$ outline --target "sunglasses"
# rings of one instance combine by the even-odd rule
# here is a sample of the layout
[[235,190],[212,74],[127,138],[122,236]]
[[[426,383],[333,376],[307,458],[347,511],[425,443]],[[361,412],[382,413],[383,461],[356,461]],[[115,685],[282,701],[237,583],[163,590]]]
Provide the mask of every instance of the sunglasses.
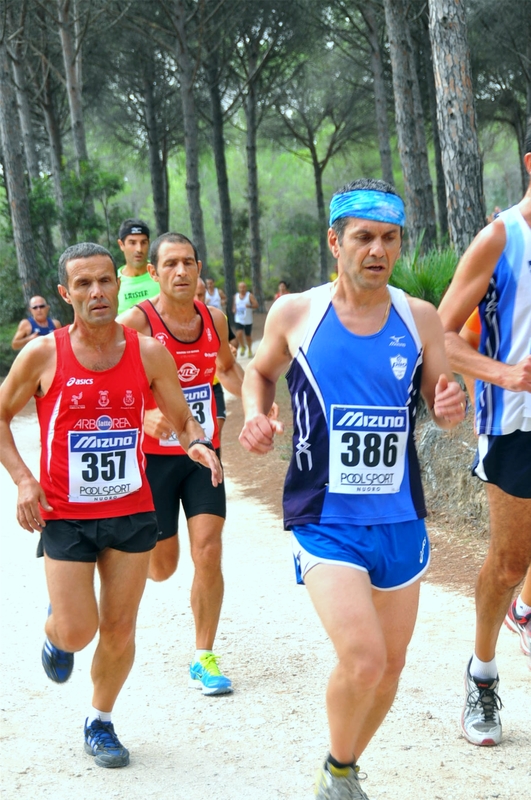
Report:
[[47,305],[45,304],[39,304],[31,307],[32,310],[43,309],[47,307]]

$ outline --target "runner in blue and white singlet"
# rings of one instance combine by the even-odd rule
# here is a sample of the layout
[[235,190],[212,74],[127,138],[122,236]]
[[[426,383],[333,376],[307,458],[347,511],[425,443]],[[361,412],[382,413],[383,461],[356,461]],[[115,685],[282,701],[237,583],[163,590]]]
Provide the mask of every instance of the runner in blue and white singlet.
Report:
[[387,285],[400,252],[405,215],[404,204],[391,185],[364,178],[339,190],[331,199],[328,243],[337,265],[338,279],[331,284],[276,299],[267,317],[262,341],[246,372],[243,389],[245,423],[239,441],[251,452],[267,454],[282,423],[268,416],[277,380],[286,369],[293,410],[293,453],[284,490],[285,525],[291,531],[297,581],[303,581],[339,659],[326,690],[331,749],[314,787],[317,800],[335,797],[369,800],[359,783],[356,762],[390,709],[417,615],[420,579],[429,562],[429,545],[423,518],[426,514],[413,438],[417,404],[420,392],[440,427],[452,427],[464,418],[465,395],[453,379],[445,356],[443,330],[434,307]]
[[422,370],[422,349],[417,329],[403,291],[390,287],[392,303],[388,319],[383,329],[371,336],[359,336],[347,330],[339,320],[331,301],[331,284],[310,290],[311,308],[307,332],[287,375],[294,414],[293,454],[286,480],[284,495],[285,524],[288,529],[295,525],[326,522],[373,524],[406,521],[426,516],[414,439],[415,418]]

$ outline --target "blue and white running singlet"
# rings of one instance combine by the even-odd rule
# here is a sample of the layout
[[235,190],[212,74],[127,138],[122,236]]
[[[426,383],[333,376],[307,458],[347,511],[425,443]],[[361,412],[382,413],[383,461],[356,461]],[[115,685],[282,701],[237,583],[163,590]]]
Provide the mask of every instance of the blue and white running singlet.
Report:
[[408,521],[424,517],[426,513],[414,438],[414,427],[422,373],[422,345],[407,299],[402,291],[389,286],[392,304],[387,322],[379,332],[368,336],[359,336],[347,330],[339,320],[331,301],[331,283],[310,290],[311,306],[307,331],[286,376],[292,400],[293,420],[293,454],[286,478],[283,501],[285,526],[341,522],[363,525]]
[[[486,294],[479,306],[481,322],[481,338],[479,351],[493,359],[509,364],[514,364],[531,354],[531,229],[522,215],[517,205],[499,213],[498,218],[503,221],[506,229],[506,246],[496,266]],[[510,434],[517,430],[531,432],[531,392],[512,392],[477,379],[476,384],[476,429],[479,434],[500,435]]]

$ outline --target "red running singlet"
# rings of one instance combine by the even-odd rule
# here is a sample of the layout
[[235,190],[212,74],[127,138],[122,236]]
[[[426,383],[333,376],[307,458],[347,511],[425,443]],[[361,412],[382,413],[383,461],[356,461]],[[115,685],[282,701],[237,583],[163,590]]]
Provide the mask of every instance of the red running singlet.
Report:
[[79,363],[73,352],[68,326],[54,332],[57,351],[57,366],[51,386],[45,396],[35,398],[41,433],[41,451],[40,482],[53,512],[41,510],[44,519],[79,519],[116,517],[154,510],[151,492],[145,474],[145,457],[142,451],[142,424],[146,402],[151,392],[141,359],[137,332],[124,327],[125,349],[120,361],[113,368],[103,371],[89,370]]
[[[219,435],[216,414],[216,405],[212,385],[215,374],[217,356],[220,344],[220,340],[211,315],[207,307],[199,301],[194,301],[194,305],[202,320],[202,332],[194,342],[182,342],[171,333],[149,299],[137,305],[146,315],[151,331],[151,335],[164,345],[175,360],[182,389],[188,405],[194,417],[204,430],[206,436],[211,439],[215,448],[219,448]],[[187,452],[181,447],[175,433],[168,439],[156,439],[150,436],[145,436],[143,448],[146,453],[164,455],[183,455]],[[153,397],[147,408],[157,407]]]

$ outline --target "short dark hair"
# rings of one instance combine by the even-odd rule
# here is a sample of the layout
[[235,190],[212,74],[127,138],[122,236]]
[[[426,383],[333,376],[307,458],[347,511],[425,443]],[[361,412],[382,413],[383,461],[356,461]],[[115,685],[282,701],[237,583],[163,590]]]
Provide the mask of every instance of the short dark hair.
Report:
[[[392,185],[380,179],[368,178],[359,178],[345,185],[336,191],[333,196],[339,195],[358,190],[365,190],[382,192],[399,196],[398,193]],[[348,217],[341,217],[334,221],[331,227],[335,231],[338,238],[338,242],[341,246],[346,227],[350,218]]]
[[110,252],[105,248],[98,244],[87,242],[82,242],[69,247],[63,252],[59,259],[58,266],[58,276],[59,284],[68,289],[68,280],[67,265],[70,261],[78,259],[84,259],[99,255],[106,256],[110,259],[116,273],[116,263],[114,258]]
[[149,240],[150,238],[150,229],[146,222],[138,218],[128,218],[121,223],[118,235],[118,239],[123,242],[128,235],[145,234]]
[[524,145],[524,154],[531,153],[531,118],[530,118],[526,132],[525,136]]
[[192,247],[196,262],[199,261],[198,251],[193,242],[187,237],[184,234],[172,232],[168,232],[161,235],[151,243],[149,254],[149,261],[157,271],[159,250],[161,245],[165,242],[188,244]]

